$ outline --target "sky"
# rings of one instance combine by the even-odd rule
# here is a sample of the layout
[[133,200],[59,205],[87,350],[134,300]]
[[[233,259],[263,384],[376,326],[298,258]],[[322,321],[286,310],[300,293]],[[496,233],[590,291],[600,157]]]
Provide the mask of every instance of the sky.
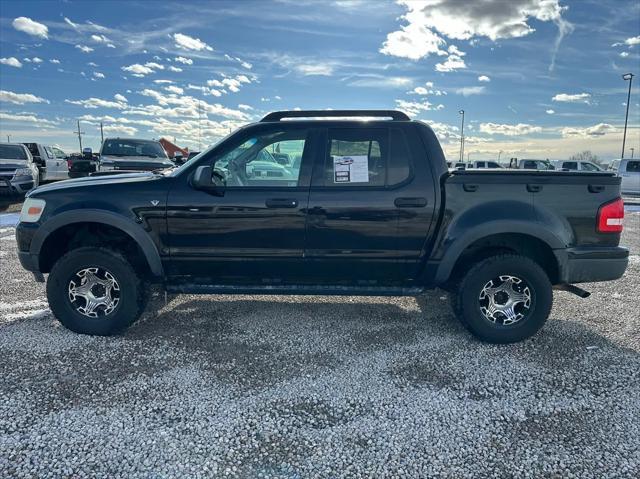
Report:
[[[242,125],[256,121],[270,111],[293,109],[399,109],[433,127],[449,159],[459,158],[461,110],[465,111],[465,160],[524,158],[562,159],[588,149],[604,160],[620,158],[628,84],[621,76],[629,72],[640,75],[640,2],[636,0],[431,0],[416,1],[354,0],[246,0],[200,2],[144,1],[0,1],[0,141],[35,141],[59,146],[68,152],[78,151],[77,120],[83,133],[83,145],[99,150],[101,121],[105,137],[167,138],[193,150],[201,150]],[[633,78],[625,156],[640,156],[640,76]]]

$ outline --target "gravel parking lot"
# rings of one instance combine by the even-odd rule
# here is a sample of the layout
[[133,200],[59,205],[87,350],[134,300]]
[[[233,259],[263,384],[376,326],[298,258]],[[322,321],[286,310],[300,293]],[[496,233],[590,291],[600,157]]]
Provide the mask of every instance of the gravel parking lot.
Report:
[[13,227],[0,225],[0,477],[293,477],[636,477],[640,466],[640,326],[638,293],[640,281],[640,213],[628,213],[623,240],[633,254],[627,274],[617,282],[584,285],[593,295],[587,299],[556,291],[552,316],[543,331],[527,342],[505,346],[486,345],[473,339],[456,320],[442,290],[416,298],[303,297],[287,296],[177,296],[166,305],[159,298],[153,301],[141,320],[120,337],[102,338],[77,335],[64,329],[48,311],[43,288],[18,266]]

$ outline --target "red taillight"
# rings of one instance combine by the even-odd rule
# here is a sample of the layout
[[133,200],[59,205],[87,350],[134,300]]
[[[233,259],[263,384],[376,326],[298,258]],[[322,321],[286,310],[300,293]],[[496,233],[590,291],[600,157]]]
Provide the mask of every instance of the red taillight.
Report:
[[622,198],[617,199],[601,205],[598,211],[597,222],[597,231],[603,233],[619,233],[623,231],[624,204]]

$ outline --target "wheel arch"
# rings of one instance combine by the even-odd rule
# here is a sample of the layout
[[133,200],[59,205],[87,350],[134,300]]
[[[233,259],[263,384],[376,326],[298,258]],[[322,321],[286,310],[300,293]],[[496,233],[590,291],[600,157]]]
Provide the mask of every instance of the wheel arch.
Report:
[[56,239],[56,234],[66,229],[80,228],[84,225],[101,225],[118,231],[135,243],[145,260],[146,266],[151,275],[158,278],[162,278],[164,273],[160,256],[156,246],[146,231],[135,222],[116,213],[102,210],[84,209],[61,213],[48,220],[38,230],[31,243],[30,252],[38,257],[38,263],[45,266],[41,271],[46,272],[47,268],[41,253],[51,247],[50,242]]

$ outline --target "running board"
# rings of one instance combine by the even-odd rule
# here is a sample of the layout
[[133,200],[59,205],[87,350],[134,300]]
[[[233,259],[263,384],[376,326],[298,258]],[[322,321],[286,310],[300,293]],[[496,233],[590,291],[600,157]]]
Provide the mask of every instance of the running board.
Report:
[[184,294],[260,294],[283,295],[344,295],[367,296],[416,296],[424,292],[424,288],[418,287],[390,287],[356,286],[323,286],[301,285],[248,285],[244,286],[226,285],[217,285],[178,283],[180,284],[167,284],[166,289],[169,293]]

